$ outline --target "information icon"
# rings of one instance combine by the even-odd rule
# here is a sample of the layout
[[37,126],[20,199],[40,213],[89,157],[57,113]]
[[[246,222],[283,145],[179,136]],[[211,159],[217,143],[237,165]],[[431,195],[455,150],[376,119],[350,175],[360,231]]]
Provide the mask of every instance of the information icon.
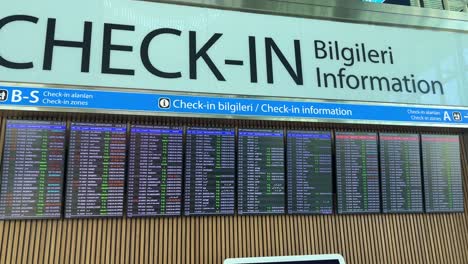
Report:
[[159,101],[159,108],[163,109],[167,109],[170,108],[170,103],[171,103],[170,99],[166,98],[160,98]]

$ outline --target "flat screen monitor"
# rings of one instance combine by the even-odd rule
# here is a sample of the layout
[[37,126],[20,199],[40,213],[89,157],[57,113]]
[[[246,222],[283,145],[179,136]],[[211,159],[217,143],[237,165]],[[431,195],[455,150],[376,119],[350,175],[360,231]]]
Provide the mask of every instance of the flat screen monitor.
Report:
[[423,158],[423,172],[424,182],[425,204],[426,212],[463,212],[464,210],[461,166],[459,135],[421,135]]
[[295,131],[291,130],[287,132],[287,180],[288,214],[331,214],[333,211],[333,184],[332,161],[332,136],[330,131]]
[[235,213],[235,128],[214,128],[188,127],[186,133],[186,150],[185,173],[185,215],[230,215]]
[[3,155],[0,196],[0,219],[38,219],[61,218],[63,180],[64,174],[66,122],[42,121],[12,120],[7,120]]
[[113,217],[123,217],[126,152],[126,141],[127,133],[126,124],[80,123],[72,122],[70,130],[70,139],[68,155],[65,218]]
[[238,136],[238,214],[243,215],[276,214],[285,214],[285,171],[284,134],[283,130],[239,129]]
[[384,133],[380,133],[379,137],[380,141],[380,163],[382,194],[382,204],[384,213],[419,213],[423,212],[422,181],[419,136],[418,134]]
[[380,213],[380,198],[378,153],[377,134],[365,132],[340,132],[335,133],[336,159],[337,191],[338,205],[338,213]]
[[176,216],[181,215],[182,201],[183,155],[183,127],[169,127],[142,125],[132,125],[130,131],[130,140],[128,164],[127,195],[127,217],[134,217],[157,216]]
[[316,255],[294,256],[288,256],[268,257],[248,258],[226,259],[223,264],[254,264],[258,263],[269,264],[345,264],[345,260],[341,255],[337,254],[329,254],[325,255]]

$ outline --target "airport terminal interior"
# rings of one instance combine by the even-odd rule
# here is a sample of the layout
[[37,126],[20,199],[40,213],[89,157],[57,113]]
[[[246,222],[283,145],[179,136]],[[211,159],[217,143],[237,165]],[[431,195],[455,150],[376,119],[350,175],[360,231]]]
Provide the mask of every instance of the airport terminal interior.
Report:
[[[468,60],[468,1],[462,0],[88,0],[68,6],[60,0],[45,0],[42,5],[27,0],[3,1],[0,10],[0,263],[277,263],[316,264],[427,263],[468,264]],[[280,260],[294,255],[303,259]]]

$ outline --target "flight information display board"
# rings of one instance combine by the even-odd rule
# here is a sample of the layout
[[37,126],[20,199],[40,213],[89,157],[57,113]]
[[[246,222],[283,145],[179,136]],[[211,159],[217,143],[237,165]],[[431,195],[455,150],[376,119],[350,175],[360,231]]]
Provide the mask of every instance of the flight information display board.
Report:
[[462,184],[461,167],[459,137],[456,135],[421,135],[423,158],[423,165],[425,204],[426,212],[462,212],[464,209]]
[[287,131],[287,153],[288,209],[288,214],[331,214],[333,210],[333,186],[332,163],[332,140],[331,132],[327,131]]
[[285,213],[285,189],[284,134],[283,130],[239,129],[238,138],[238,213],[242,215],[245,214],[281,214]]
[[127,204],[127,216],[131,217],[146,216],[174,216],[181,215],[182,199],[183,148],[183,128],[179,127],[137,126],[131,126],[128,169]]
[[186,133],[185,190],[185,215],[223,215],[235,213],[235,128],[204,128],[188,127]]
[[64,174],[66,122],[35,121],[15,120],[7,120],[4,147],[0,199],[0,219],[30,219],[61,218],[62,190]]
[[338,213],[380,213],[380,208],[379,172],[378,169],[378,152],[377,133],[355,132],[336,132],[335,136],[336,156],[337,189],[338,207]]
[[420,152],[419,135],[414,134],[381,133],[379,136],[380,142],[380,160],[383,213],[400,213],[423,212],[422,183]]
[[71,127],[68,157],[65,218],[70,218],[123,216],[126,148],[126,124],[71,123]]

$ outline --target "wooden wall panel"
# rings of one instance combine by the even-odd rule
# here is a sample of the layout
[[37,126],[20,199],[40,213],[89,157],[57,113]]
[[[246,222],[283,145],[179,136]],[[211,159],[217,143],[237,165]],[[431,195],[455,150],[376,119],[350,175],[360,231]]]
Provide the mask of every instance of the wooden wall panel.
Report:
[[286,216],[259,216],[195,217],[140,219],[75,220],[0,221],[1,249],[0,263],[222,263],[223,258],[232,257],[342,253],[349,263],[468,263],[468,227],[466,214],[422,214],[414,215]]
[[397,214],[302,216],[285,215],[281,216],[234,216],[212,217],[191,217],[123,219],[35,220],[11,221],[0,221],[0,263],[172,263],[182,264],[191,263],[221,263],[225,258],[240,257],[341,253],[349,264],[400,263],[468,264],[468,161],[466,155],[466,144],[462,144],[462,156],[465,208],[465,213],[453,214]]

